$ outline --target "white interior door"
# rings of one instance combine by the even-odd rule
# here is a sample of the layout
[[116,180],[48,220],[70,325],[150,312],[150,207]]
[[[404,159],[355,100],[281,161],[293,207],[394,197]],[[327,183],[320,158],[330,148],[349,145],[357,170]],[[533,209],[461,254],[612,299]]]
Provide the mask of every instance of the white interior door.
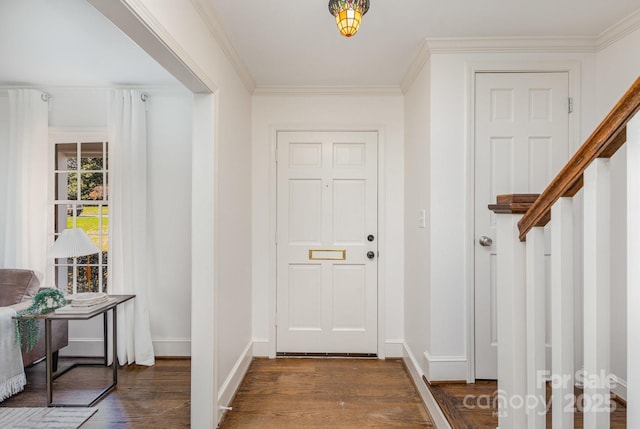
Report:
[[377,354],[377,132],[278,132],[277,142],[277,353],[344,353]]
[[[477,73],[475,80],[475,320],[475,371],[477,379],[497,379],[496,270],[496,253],[495,214],[488,210],[487,206],[496,201],[496,195],[518,193],[541,193],[567,160],[569,151],[568,134],[568,73]],[[488,237],[493,243],[489,244],[481,237]]]

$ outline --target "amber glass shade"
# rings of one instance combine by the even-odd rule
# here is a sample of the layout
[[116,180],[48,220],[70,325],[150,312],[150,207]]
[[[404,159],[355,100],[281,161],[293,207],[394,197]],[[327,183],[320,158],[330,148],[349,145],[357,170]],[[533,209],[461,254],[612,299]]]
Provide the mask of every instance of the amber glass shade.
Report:
[[350,37],[356,34],[360,25],[361,20],[362,16],[359,11],[347,9],[342,11],[336,16],[336,20],[338,28],[341,34],[346,37]]
[[369,0],[329,0],[329,11],[335,16],[337,25],[340,33],[346,37],[350,37],[356,34],[359,28],[363,15],[369,10]]

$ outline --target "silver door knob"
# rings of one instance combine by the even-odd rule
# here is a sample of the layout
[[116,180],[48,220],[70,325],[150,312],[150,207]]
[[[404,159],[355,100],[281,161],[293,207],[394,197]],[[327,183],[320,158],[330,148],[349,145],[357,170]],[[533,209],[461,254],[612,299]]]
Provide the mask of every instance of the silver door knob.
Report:
[[486,247],[492,246],[493,242],[494,241],[490,238],[486,236],[481,236],[478,241],[478,242],[481,246]]

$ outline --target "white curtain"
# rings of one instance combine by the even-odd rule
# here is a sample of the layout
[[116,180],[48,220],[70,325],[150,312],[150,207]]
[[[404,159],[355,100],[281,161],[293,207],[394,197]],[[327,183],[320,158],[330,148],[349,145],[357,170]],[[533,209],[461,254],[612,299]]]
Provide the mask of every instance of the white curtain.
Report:
[[150,330],[147,273],[147,171],[146,110],[141,91],[133,90],[113,90],[110,95],[109,131],[110,135],[109,152],[110,180],[109,188],[110,208],[110,239],[108,289],[110,294],[136,294],[135,299],[120,306],[118,310],[118,335],[117,354],[120,365],[128,364],[153,365],[155,360]]
[[40,91],[29,89],[8,90],[9,106],[9,136],[0,156],[6,156],[4,174],[0,181],[0,185],[4,186],[2,203],[4,212],[0,248],[0,268],[18,268],[31,269],[45,274],[47,263],[47,228],[48,158],[48,108],[47,97]]

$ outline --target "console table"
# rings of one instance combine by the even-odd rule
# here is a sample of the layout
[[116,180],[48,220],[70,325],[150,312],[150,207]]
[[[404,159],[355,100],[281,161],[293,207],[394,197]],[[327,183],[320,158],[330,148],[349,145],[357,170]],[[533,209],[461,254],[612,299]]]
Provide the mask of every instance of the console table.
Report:
[[[109,295],[109,297],[116,300],[103,305],[98,305],[96,309],[80,313],[49,313],[44,317],[45,323],[46,372],[47,394],[47,407],[88,407],[92,406],[107,395],[117,384],[117,369],[118,369],[116,348],[117,342],[117,307],[121,304],[134,298],[136,295]],[[104,362],[78,362],[67,368],[54,374],[53,373],[52,351],[51,340],[52,335],[51,326],[53,320],[89,320],[99,315],[103,315]],[[107,312],[112,309],[112,319],[113,323],[112,334],[112,352],[113,357],[112,368],[112,383],[100,392],[97,397],[87,404],[53,403],[53,381],[74,368],[81,366],[108,366],[108,344],[107,321]]]

